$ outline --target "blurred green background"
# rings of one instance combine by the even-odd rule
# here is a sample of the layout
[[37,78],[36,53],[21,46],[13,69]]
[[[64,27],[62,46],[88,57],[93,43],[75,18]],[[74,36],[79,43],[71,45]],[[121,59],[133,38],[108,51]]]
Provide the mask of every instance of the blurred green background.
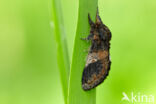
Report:
[[[51,0],[0,0],[0,104],[64,104],[63,96],[59,76],[59,72],[57,67],[56,54],[56,46],[53,34],[53,23],[51,20]],[[106,81],[97,88],[97,104],[131,104],[121,100],[123,96],[122,93],[124,92],[129,95],[133,92],[137,94],[138,93],[145,95],[151,95],[156,96],[156,38],[156,1],[154,0],[99,0],[99,9],[100,15],[103,21],[110,29],[112,33],[111,48],[111,56],[112,64],[109,76]],[[76,31],[78,11],[78,0],[62,0],[62,10],[67,39],[70,61],[71,63],[72,51],[74,42],[74,38]]]

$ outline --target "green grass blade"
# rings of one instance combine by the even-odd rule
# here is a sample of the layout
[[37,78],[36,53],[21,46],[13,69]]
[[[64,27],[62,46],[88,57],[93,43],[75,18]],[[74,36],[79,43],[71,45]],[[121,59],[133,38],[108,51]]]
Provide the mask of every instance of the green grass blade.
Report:
[[97,4],[98,0],[79,0],[79,10],[78,19],[77,30],[76,34],[74,47],[72,61],[70,76],[69,87],[69,96],[68,103],[71,104],[95,104],[96,102],[96,90],[94,89],[90,91],[83,91],[82,87],[81,86],[81,82],[82,74],[86,59],[87,54],[88,53],[83,51],[86,50],[89,48],[90,44],[85,41],[84,41],[79,38],[86,37],[89,33],[89,31],[90,27],[88,21],[88,13],[90,13],[92,20],[96,21],[95,20],[95,17],[97,8]]
[[52,0],[52,14],[54,23],[55,35],[57,46],[57,54],[58,68],[59,66],[61,80],[63,91],[65,103],[67,103],[67,95],[69,74],[70,67],[68,66],[70,65],[69,62],[68,52],[67,50],[66,39],[64,29],[62,15],[61,8],[61,4],[60,0]]

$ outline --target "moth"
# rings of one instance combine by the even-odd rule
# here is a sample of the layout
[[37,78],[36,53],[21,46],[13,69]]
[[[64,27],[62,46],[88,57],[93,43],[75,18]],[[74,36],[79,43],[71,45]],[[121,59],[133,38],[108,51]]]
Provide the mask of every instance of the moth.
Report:
[[95,23],[91,20],[90,16],[88,13],[88,18],[91,29],[90,28],[90,33],[87,38],[81,38],[84,40],[89,40],[91,41],[91,45],[87,58],[84,70],[83,69],[82,80],[82,88],[85,90],[89,90],[97,86],[103,82],[104,80],[108,75],[110,68],[111,63],[110,58],[110,53],[109,51],[110,47],[111,33],[108,27],[104,24],[103,23],[99,15],[98,10],[96,14],[96,19]]

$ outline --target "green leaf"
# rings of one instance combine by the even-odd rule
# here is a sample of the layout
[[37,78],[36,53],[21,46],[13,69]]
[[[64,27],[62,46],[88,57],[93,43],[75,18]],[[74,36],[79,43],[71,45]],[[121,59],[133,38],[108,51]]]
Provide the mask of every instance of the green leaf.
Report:
[[52,13],[54,24],[55,37],[57,45],[57,57],[58,65],[60,73],[61,82],[62,84],[63,92],[65,103],[65,104],[67,103],[67,99],[68,85],[69,74],[70,66],[69,68],[70,63],[69,65],[69,60],[67,48],[66,41],[66,37],[65,35],[63,22],[61,8],[61,4],[60,0],[52,0]]
[[74,46],[72,61],[70,76],[69,87],[69,95],[68,104],[95,104],[96,102],[96,91],[95,89],[88,91],[84,91],[81,86],[81,82],[83,69],[86,61],[86,57],[88,53],[83,51],[88,50],[90,43],[88,43],[85,41],[80,39],[80,38],[87,37],[89,33],[90,27],[88,21],[88,13],[90,13],[92,20],[96,21],[95,20],[95,17],[97,8],[97,4],[98,0],[79,0],[79,9],[78,20],[77,29]]

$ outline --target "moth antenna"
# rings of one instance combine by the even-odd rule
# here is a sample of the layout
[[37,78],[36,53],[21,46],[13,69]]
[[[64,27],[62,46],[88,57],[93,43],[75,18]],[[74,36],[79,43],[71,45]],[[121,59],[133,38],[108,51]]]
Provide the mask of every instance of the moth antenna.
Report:
[[99,10],[97,6],[97,9],[96,16],[99,16]]
[[101,19],[99,15],[99,11],[97,6],[96,18],[96,23],[101,24],[102,23]]
[[94,24],[94,23],[91,19],[89,12],[88,14],[88,18],[90,26],[93,26]]

